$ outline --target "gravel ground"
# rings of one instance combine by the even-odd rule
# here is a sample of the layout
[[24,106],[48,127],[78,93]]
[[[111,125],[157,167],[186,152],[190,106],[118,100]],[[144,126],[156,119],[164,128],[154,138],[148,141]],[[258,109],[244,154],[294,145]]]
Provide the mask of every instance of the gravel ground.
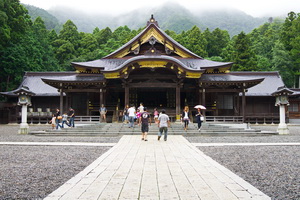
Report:
[[[203,152],[241,177],[275,200],[285,200],[287,199],[300,200],[300,175],[299,171],[300,165],[300,146],[225,146],[223,147],[197,147]],[[216,137],[187,137],[188,140],[193,143],[258,143],[271,143],[300,142],[300,126],[289,126],[290,134],[288,135],[263,135],[243,137],[244,136],[230,136],[224,137],[220,136]],[[252,126],[252,128],[268,131],[276,131],[277,126],[272,126]]]
[[[300,144],[300,125],[298,126],[289,126],[290,134],[288,135],[271,135],[265,134],[259,135],[261,134],[250,136],[235,136],[237,135],[229,136],[214,136],[186,137],[190,142],[195,143],[248,143],[276,143],[295,142],[299,142]],[[264,131],[276,131],[278,126],[274,126],[269,125],[263,126],[252,125],[251,128],[256,129],[258,129]]]
[[0,157],[1,161],[0,168],[1,173],[0,176],[0,200],[9,199],[42,199],[78,173],[109,149],[109,147],[73,147],[25,146],[0,146]]
[[[108,150],[110,147],[64,146],[20,146],[0,145],[0,200],[15,199],[41,199],[45,197],[64,183],[84,169],[87,166]],[[31,135],[21,135],[17,134],[20,125],[0,125],[0,142],[91,142],[114,143],[118,142],[121,137],[48,137],[44,136],[42,137]],[[40,130],[49,129],[49,125],[36,125],[30,126],[30,130]]]
[[300,199],[300,175],[299,171],[300,165],[300,146],[254,146],[240,147],[234,146],[228,147],[199,147],[199,149],[212,158],[229,169],[275,200],[285,200],[289,199],[298,200]]
[[[82,170],[97,158],[109,149],[109,147],[85,147],[81,146],[77,147],[49,146],[20,146],[0,145],[0,200],[5,199],[40,199],[46,196],[68,180]],[[231,170],[274,199],[300,199],[300,176],[298,172],[300,165],[300,146],[227,146],[223,147],[199,147],[203,152]],[[121,137],[42,137],[31,135],[21,135],[17,134],[19,126],[7,125],[0,125],[0,142],[105,142],[112,143],[117,142]],[[300,126],[290,126],[290,135],[281,136],[277,135],[266,135],[247,137],[239,136],[213,137],[206,136],[186,137],[190,142],[215,143],[224,142],[228,143],[245,142],[300,142]],[[265,130],[276,130],[278,126],[251,126],[254,128]],[[31,126],[31,130],[42,130],[50,127],[41,125],[39,126]]]

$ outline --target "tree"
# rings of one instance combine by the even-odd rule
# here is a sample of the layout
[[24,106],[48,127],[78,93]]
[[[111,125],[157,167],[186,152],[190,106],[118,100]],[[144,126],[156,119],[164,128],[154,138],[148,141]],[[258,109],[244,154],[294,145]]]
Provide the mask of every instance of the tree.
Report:
[[228,44],[230,40],[230,37],[228,32],[224,30],[222,30],[218,28],[216,28],[211,34],[212,38],[211,39],[210,44],[208,44],[210,47],[211,48],[207,50],[209,55],[209,57],[214,56],[220,56],[222,51]]
[[293,22],[296,18],[296,13],[292,12],[290,12],[289,14],[288,12],[288,17],[286,18],[282,28],[281,35],[281,40],[287,50],[290,51],[292,49],[291,45],[291,41],[293,37],[294,39],[294,32],[292,30]]
[[[0,3],[0,58],[0,68],[1,72],[0,77],[0,91],[6,90],[6,91],[14,87],[17,79],[20,77],[20,73],[15,73],[17,66],[13,64],[22,61],[17,58],[23,59],[23,58],[27,59],[20,54],[25,53],[22,48],[20,41],[26,33],[26,31],[30,28],[31,24],[30,16],[27,14],[27,10],[21,5],[18,0],[1,0]],[[13,57],[14,53],[20,55],[20,57]],[[20,68],[25,67],[21,63]],[[17,69],[19,71],[22,69]]]
[[64,40],[70,42],[74,47],[76,51],[79,46],[80,36],[80,35],[75,24],[70,20],[69,20],[63,25],[63,29],[61,30],[59,35],[59,39]]
[[112,32],[110,28],[109,27],[105,27],[107,28],[103,29],[100,31],[98,27],[98,29],[96,28],[93,33],[93,34],[95,37],[97,41],[99,46],[106,43],[112,36]]
[[206,49],[207,41],[203,36],[201,33],[201,31],[197,26],[193,26],[192,29],[191,29],[184,33],[182,33],[183,35],[183,42],[185,47],[187,48],[191,51],[200,56],[204,57],[208,56],[208,55],[205,49]]
[[294,84],[294,79],[292,78],[294,73],[292,68],[292,64],[291,59],[289,53],[285,48],[283,43],[282,43],[278,40],[275,44],[273,49],[272,50],[273,59],[272,60],[272,66],[273,64],[272,70],[277,71],[279,71],[285,83],[288,87],[292,87]]
[[250,41],[246,34],[243,32],[241,32],[236,38],[234,42],[234,48],[235,50],[233,56],[233,62],[234,62],[233,66],[233,70],[240,71],[253,71],[257,70],[256,66],[256,62],[254,54],[250,46]]

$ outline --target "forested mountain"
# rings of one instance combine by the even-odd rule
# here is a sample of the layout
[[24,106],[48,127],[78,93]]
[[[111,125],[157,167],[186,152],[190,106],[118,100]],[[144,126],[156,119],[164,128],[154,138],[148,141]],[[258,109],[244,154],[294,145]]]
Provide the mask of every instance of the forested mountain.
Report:
[[62,25],[58,19],[45,10],[34,6],[29,5],[25,5],[26,9],[27,9],[29,14],[31,17],[32,21],[36,21],[34,20],[38,17],[41,17],[43,20],[47,29],[50,30],[55,29],[58,33],[60,29],[61,31]]
[[54,15],[62,25],[64,23],[70,19],[75,23],[79,31],[91,33],[96,26],[101,29],[108,27],[115,30],[117,27],[126,25],[131,29],[138,29],[145,26],[145,23],[153,13],[155,18],[159,23],[160,27],[164,30],[171,30],[177,33],[191,29],[194,25],[198,26],[202,31],[208,28],[211,30],[218,28],[228,31],[231,36],[235,35],[243,31],[247,33],[266,22],[267,22],[267,18],[255,18],[241,11],[232,9],[222,10],[210,10],[193,13],[187,9],[176,3],[169,2],[161,6],[152,8],[141,8],[125,14],[114,17],[102,14],[101,13],[92,15],[86,14],[82,11],[74,10],[64,7],[58,7],[47,10],[51,15],[41,12],[41,9],[36,9],[32,6],[24,5],[29,10],[29,14],[35,19],[37,16],[41,16],[45,21],[46,27],[49,22],[54,22],[53,17]]
[[[232,71],[278,71],[288,87],[299,86],[300,64],[300,13],[289,12],[284,20],[275,18],[257,27],[251,22],[255,28],[249,32],[239,30],[237,21],[236,33],[233,37],[225,28],[214,28],[206,29],[201,25],[194,25],[193,21],[197,21],[197,17],[185,9],[176,5],[158,8],[147,13],[139,11],[135,12],[131,15],[125,15],[112,22],[115,28],[105,27],[112,19],[89,17],[93,19],[103,20],[101,26],[94,21],[90,21],[86,27],[91,27],[91,33],[80,30],[80,22],[84,24],[86,20],[76,12],[77,16],[74,20],[68,20],[64,22],[60,22],[62,27],[60,31],[50,30],[46,28],[45,18],[52,18],[56,25],[55,19],[38,9],[29,12],[43,16],[41,17],[27,15],[28,11],[24,6],[20,5],[19,0],[1,0],[0,5],[0,71],[0,91],[7,91],[18,86],[22,80],[24,71],[72,71],[71,62],[88,61],[101,58],[116,50],[138,34],[142,29],[152,13],[161,26],[171,37],[194,53],[206,59],[218,61],[233,62]],[[68,19],[73,14],[65,9],[61,16],[57,13],[55,17]],[[241,15],[240,22],[247,21],[249,16]],[[233,11],[225,12],[227,16],[228,24]],[[219,25],[216,19],[214,25],[211,21],[211,26],[222,26],[221,19]],[[208,18],[210,14],[197,13]],[[216,14],[209,18],[219,19]],[[183,26],[186,31],[180,31]],[[207,23],[203,18],[202,23]],[[117,27],[119,23],[123,25]],[[128,28],[133,26],[137,28]]]

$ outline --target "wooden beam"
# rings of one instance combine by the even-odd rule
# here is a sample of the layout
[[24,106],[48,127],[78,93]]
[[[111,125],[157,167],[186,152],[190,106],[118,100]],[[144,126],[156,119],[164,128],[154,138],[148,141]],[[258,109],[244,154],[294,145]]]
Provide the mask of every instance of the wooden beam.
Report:
[[243,91],[242,89],[217,89],[205,88],[206,93],[221,93],[219,92],[226,93],[230,93],[228,92],[233,93],[239,93]]
[[134,83],[132,84],[128,84],[128,87],[131,88],[175,88],[177,84],[175,83]]
[[63,91],[70,93],[73,92],[82,92],[86,93],[84,92],[98,93],[100,88],[96,89],[67,89]]

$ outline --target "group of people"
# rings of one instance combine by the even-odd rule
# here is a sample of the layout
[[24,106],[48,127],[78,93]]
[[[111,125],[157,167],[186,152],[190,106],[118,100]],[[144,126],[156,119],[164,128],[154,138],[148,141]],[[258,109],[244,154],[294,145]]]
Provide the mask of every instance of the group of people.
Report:
[[[142,102],[139,107],[137,109],[132,105],[130,108],[127,104],[123,112],[123,120],[124,122],[129,124],[129,128],[135,127],[134,126],[135,121],[137,124],[141,125],[142,136],[142,140],[148,141],[147,140],[147,136],[149,129],[149,125],[151,125],[151,116],[147,110],[147,108],[143,106]],[[164,139],[166,142],[167,138],[167,135],[168,127],[170,127],[170,119],[168,115],[166,114],[165,110],[162,110],[160,114],[157,109],[156,107],[153,112],[154,117],[153,118],[155,123],[158,125],[159,129],[158,135],[158,139],[159,141],[161,137],[164,132]],[[184,130],[187,131],[190,120],[190,116],[191,116],[188,105],[187,107],[186,105],[181,115],[181,120],[184,124]],[[200,130],[202,125],[202,118],[203,116],[200,108],[197,108],[197,110],[196,115],[195,115],[198,126],[198,130]]]
[[[191,115],[189,111],[189,107],[187,106],[185,106],[183,111],[181,115],[181,120],[184,124],[184,130],[187,131],[190,120],[191,122],[190,117]],[[195,115],[198,127],[198,130],[200,130],[202,125],[202,119],[201,119],[203,115],[201,113],[201,109],[199,108],[197,108],[197,112],[196,115]]]
[[[128,122],[128,127],[133,129],[135,121],[138,125],[142,126],[141,127],[142,137],[142,140],[147,141],[147,135],[149,131],[149,124],[151,127],[151,116],[146,107],[143,106],[143,103],[140,103],[140,106],[136,109],[132,104],[130,108],[127,104],[124,110],[123,115],[124,122]],[[170,121],[169,117],[163,109],[159,115],[158,111],[155,107],[153,114],[154,116],[154,120],[157,125],[159,129],[158,138],[159,141],[161,137],[164,132],[164,140],[167,141],[167,135],[168,127],[170,127]]]
[[52,129],[64,128],[64,124],[65,124],[69,127],[75,127],[75,121],[74,123],[75,117],[75,113],[74,109],[70,107],[69,109],[69,113],[64,113],[62,116],[59,108],[56,109],[56,113],[52,115],[52,118],[50,122],[52,126]]

